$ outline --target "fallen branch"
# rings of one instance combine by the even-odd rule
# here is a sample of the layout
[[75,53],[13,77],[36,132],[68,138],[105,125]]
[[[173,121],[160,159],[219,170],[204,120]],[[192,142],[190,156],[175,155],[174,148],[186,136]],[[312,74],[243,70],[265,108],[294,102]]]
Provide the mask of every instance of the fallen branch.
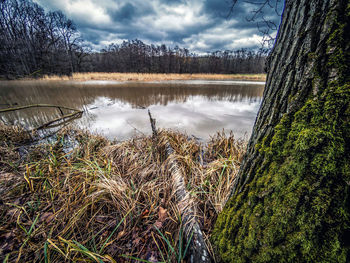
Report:
[[[190,195],[187,191],[185,187],[184,177],[181,170],[177,160],[174,156],[174,151],[169,142],[166,142],[165,146],[166,148],[166,156],[169,160],[169,171],[171,175],[175,191],[176,200],[180,211],[186,242],[190,242],[189,250],[190,252],[190,263],[207,263],[212,262],[205,242],[204,235],[201,230],[196,215],[196,207],[194,202]],[[158,136],[155,124],[155,120],[152,116],[148,109],[154,140]]]
[[155,123],[156,122],[154,118],[153,119],[150,111],[148,108],[148,113],[150,120],[152,131],[154,140],[157,136],[157,132],[156,128]]
[[29,108],[42,107],[48,107],[61,109],[65,109],[77,112],[83,112],[73,108],[71,108],[64,106],[55,105],[47,104],[33,104],[31,105],[20,106],[18,107],[12,108],[0,109],[0,113],[9,112],[14,111],[21,110]]
[[[31,104],[33,105],[18,106],[20,107],[2,109],[1,108],[0,113],[4,113],[21,110],[31,108],[46,107],[53,108],[57,108],[62,116],[55,119],[45,123],[37,128],[36,128],[32,130],[37,130],[50,128],[54,128],[71,121],[73,120],[81,117],[83,113],[83,111],[63,106],[47,104]],[[66,114],[63,113],[62,109],[73,111],[72,113]]]
[[[42,125],[37,128],[33,129],[36,130],[45,129],[49,128],[53,128],[61,125],[73,120],[81,117],[82,113],[81,111],[77,111],[70,114],[63,115],[63,116],[50,121]],[[60,122],[61,121],[63,122]],[[57,123],[58,122],[60,123]]]

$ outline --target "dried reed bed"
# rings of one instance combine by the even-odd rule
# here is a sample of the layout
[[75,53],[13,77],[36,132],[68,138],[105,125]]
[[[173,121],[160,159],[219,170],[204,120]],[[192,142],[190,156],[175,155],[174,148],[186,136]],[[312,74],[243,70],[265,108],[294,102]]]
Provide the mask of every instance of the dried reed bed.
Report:
[[123,81],[121,82],[130,81],[138,81],[142,82],[157,81],[182,80],[241,80],[262,81],[266,81],[266,74],[177,74],[173,73],[169,74],[143,73],[114,73],[92,72],[87,73],[73,73],[72,76],[49,76],[47,75],[42,78],[42,80],[70,80],[79,81],[100,80],[104,80]]
[[[32,262],[36,261],[55,262],[71,261],[106,262],[186,262],[187,245],[184,240],[179,212],[174,195],[174,190],[167,167],[171,158],[177,158],[184,172],[187,189],[193,197],[198,207],[198,220],[201,224],[207,237],[207,244],[210,249],[209,237],[215,221],[229,192],[229,188],[238,170],[245,147],[245,141],[236,141],[232,134],[217,133],[206,146],[202,145],[182,134],[170,131],[160,131],[156,142],[149,136],[114,144],[99,136],[94,136],[85,132],[68,129],[62,131],[53,143],[30,146],[26,155],[21,155],[22,144],[28,142],[28,135],[19,128],[0,126],[0,140],[2,155],[0,166],[0,191],[2,195],[0,206],[0,259],[6,262]],[[174,155],[166,159],[165,150],[166,141],[176,150]],[[74,141],[76,145],[74,149],[67,151],[65,145]]]

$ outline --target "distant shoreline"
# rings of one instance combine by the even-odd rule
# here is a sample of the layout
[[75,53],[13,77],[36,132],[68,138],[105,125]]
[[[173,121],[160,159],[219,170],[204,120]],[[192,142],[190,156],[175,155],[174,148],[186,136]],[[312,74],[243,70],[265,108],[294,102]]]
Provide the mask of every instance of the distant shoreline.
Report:
[[238,80],[261,81],[266,81],[266,74],[180,74],[172,73],[168,74],[152,73],[109,73],[91,72],[89,73],[75,73],[71,76],[61,76],[55,75],[49,76],[47,75],[43,77],[37,79],[33,78],[25,78],[21,80],[43,80],[47,81],[64,80],[78,81],[101,80],[128,81],[136,81],[145,82],[156,81],[179,80]]

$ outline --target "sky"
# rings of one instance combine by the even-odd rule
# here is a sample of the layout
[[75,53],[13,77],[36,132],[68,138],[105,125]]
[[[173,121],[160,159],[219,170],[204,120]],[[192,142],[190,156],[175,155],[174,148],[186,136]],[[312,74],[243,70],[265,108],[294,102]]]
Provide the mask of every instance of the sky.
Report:
[[[256,22],[250,22],[246,19],[251,18],[253,10],[258,8],[242,0],[238,2],[229,16],[231,0],[106,0],[33,0],[47,11],[61,10],[68,18],[74,21],[82,37],[93,50],[99,50],[112,43],[120,44],[124,40],[138,39],[148,44],[165,44],[171,47],[177,46],[188,49],[192,52],[201,53],[211,52],[219,50],[230,50],[242,48],[260,48],[262,41],[262,35],[259,31]],[[272,21],[278,26],[283,5],[279,3],[277,14],[273,8],[264,8],[264,18]],[[282,2],[281,0],[272,0],[272,2]]]

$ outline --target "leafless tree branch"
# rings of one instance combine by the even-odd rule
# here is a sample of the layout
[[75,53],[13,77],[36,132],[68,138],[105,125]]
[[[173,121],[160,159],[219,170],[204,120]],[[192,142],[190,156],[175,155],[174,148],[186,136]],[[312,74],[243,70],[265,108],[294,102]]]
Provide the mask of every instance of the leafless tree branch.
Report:
[[[275,13],[279,16],[281,15],[280,11],[280,7],[284,0],[263,0],[265,1],[259,0],[244,0],[240,1],[256,7],[250,11],[251,15],[246,17],[246,20],[250,22],[255,22],[259,31],[260,31],[263,36],[262,44],[271,47],[274,42],[274,38],[271,33],[275,32],[278,28],[275,22],[266,18],[265,14],[265,10],[269,9],[273,9]],[[238,4],[239,0],[231,0],[229,12],[227,17],[232,16],[234,11],[235,6]]]

